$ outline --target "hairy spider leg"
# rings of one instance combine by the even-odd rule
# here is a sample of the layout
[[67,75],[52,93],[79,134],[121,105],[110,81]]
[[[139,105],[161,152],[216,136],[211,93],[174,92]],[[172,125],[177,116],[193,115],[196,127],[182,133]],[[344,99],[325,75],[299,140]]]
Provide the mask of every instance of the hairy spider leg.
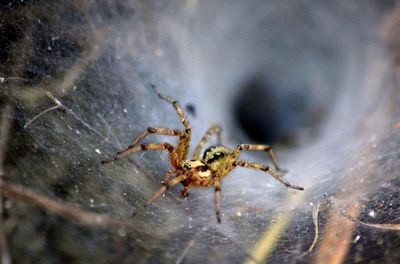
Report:
[[163,183],[165,183],[169,181],[171,177],[172,176],[180,171],[173,169],[169,171],[168,171],[165,176]]
[[217,136],[217,141],[218,145],[221,145],[222,144],[221,135],[221,127],[218,125],[212,125],[203,136],[198,144],[195,149],[192,159],[194,160],[198,160],[201,153],[201,150],[213,134],[216,134]]
[[151,144],[143,144],[134,146],[130,146],[124,150],[117,152],[117,154],[113,157],[109,159],[102,161],[103,164],[111,162],[122,159],[130,155],[139,151],[150,150],[166,150],[170,153],[170,157],[172,166],[176,168],[177,167],[179,162],[178,157],[178,156],[175,149],[172,145],[168,143],[160,144],[153,144],[149,143]]
[[138,144],[147,136],[151,134],[155,134],[171,136],[176,136],[180,137],[180,143],[178,144],[181,144],[184,139],[184,132],[181,131],[177,129],[172,130],[172,129],[161,128],[157,127],[157,128],[152,127],[148,127],[147,130],[144,131],[135,138],[129,146],[130,147],[134,146]]
[[164,186],[163,186],[152,196],[148,199],[144,205],[146,207],[152,203],[171,187],[176,185],[188,178],[188,176],[184,174],[182,174],[164,183]]
[[184,198],[185,197],[189,196],[189,192],[193,185],[193,182],[189,182],[191,183],[187,183],[189,184],[185,186],[184,187],[181,192],[181,194]]
[[155,92],[158,96],[158,97],[171,104],[172,104],[176,111],[181,121],[185,128],[185,132],[183,137],[181,140],[177,150],[178,156],[180,160],[184,160],[188,158],[187,157],[189,151],[191,136],[191,128],[189,123],[183,111],[183,109],[179,102],[173,98],[165,95],[161,94],[154,85],[151,85],[151,86]]
[[221,222],[220,208],[221,194],[221,185],[219,180],[217,180],[214,182],[215,192],[215,200],[216,204],[215,208],[217,220],[218,224],[222,223]]
[[286,187],[298,190],[304,190],[304,188],[299,186],[293,185],[291,184],[286,180],[270,167],[259,163],[255,163],[243,161],[236,160],[233,164],[234,167],[239,166],[243,167],[252,168],[266,172],[286,186]]
[[244,144],[240,144],[233,152],[233,156],[236,158],[238,158],[240,152],[244,150],[249,151],[262,151],[267,152],[276,170],[280,172],[284,173],[288,172],[284,169],[279,167],[276,156],[271,146],[267,145]]

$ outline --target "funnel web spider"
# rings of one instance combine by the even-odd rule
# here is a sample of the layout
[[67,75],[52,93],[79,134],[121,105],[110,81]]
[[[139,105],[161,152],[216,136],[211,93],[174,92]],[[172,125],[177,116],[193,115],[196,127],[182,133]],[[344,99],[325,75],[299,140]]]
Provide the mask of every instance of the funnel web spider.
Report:
[[[145,204],[146,207],[152,203],[171,187],[181,183],[184,187],[181,192],[182,196],[189,196],[189,190],[193,187],[207,187],[214,186],[215,191],[216,215],[218,223],[221,223],[220,208],[221,186],[221,182],[226,175],[232,170],[238,166],[260,170],[268,173],[277,180],[289,188],[300,190],[304,190],[304,188],[291,184],[282,177],[278,172],[285,172],[278,165],[277,159],[271,147],[267,145],[241,144],[232,150],[221,145],[221,128],[217,125],[211,126],[204,135],[195,149],[192,158],[188,160],[188,155],[191,137],[191,127],[178,101],[157,91],[153,84],[152,87],[161,99],[171,104],[175,109],[185,129],[184,131],[178,129],[156,128],[150,127],[135,138],[127,148],[117,152],[115,156],[109,159],[102,161],[103,164],[122,159],[136,152],[147,150],[165,150],[169,152],[173,169],[167,172],[163,185],[154,195],[149,198]],[[267,153],[272,161],[275,170],[268,166],[262,164],[238,160],[240,152],[243,151],[263,151]],[[179,143],[176,148],[169,143],[157,144],[152,143],[148,144],[139,144],[148,134],[158,134],[179,137]],[[213,146],[206,149],[200,158],[201,150],[213,134],[217,136],[218,142],[218,146]],[[171,179],[174,174],[176,176]]]

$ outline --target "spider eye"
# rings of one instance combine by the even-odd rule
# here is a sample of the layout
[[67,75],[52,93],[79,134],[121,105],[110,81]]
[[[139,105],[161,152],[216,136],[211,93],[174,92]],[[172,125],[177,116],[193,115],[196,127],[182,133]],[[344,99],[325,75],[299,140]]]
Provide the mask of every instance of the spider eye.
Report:
[[184,168],[189,170],[190,168],[191,170],[191,166],[188,164],[184,164]]

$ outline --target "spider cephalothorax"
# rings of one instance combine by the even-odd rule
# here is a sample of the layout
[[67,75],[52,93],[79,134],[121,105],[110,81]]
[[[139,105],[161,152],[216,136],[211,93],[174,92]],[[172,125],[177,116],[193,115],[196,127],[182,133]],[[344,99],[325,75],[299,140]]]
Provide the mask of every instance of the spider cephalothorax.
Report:
[[[102,162],[106,163],[121,159],[129,155],[139,151],[150,150],[167,150],[170,154],[171,164],[173,169],[167,172],[164,182],[164,186],[159,189],[154,195],[147,200],[146,206],[150,204],[165,192],[168,188],[181,183],[184,187],[181,193],[183,196],[187,196],[189,191],[192,187],[205,187],[214,186],[216,195],[216,212],[218,223],[221,223],[220,212],[220,203],[221,181],[229,172],[238,166],[257,169],[268,173],[287,187],[303,191],[303,187],[292,185],[281,176],[278,172],[283,170],[278,165],[276,157],[271,147],[267,145],[241,144],[232,150],[221,145],[221,128],[217,125],[212,126],[205,134],[195,149],[192,157],[189,161],[188,154],[190,145],[191,133],[190,125],[185,116],[179,102],[167,96],[160,94],[153,85],[152,87],[160,98],[172,104],[185,127],[184,131],[176,129],[156,128],[150,127],[135,138],[131,144],[125,149],[119,152],[112,158]],[[258,163],[239,161],[239,155],[242,150],[251,151],[262,151],[267,152],[273,163],[275,170],[268,166]],[[139,144],[148,134],[158,134],[179,137],[179,143],[176,148],[169,143],[157,144]],[[200,158],[201,150],[213,134],[217,135],[218,142],[219,146],[213,146],[206,149]]]

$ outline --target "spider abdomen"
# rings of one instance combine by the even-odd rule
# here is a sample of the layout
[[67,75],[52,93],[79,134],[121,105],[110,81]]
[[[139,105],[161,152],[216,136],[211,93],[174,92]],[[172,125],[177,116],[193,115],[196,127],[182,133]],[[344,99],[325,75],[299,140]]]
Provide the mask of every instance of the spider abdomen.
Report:
[[205,150],[204,155],[203,153],[202,161],[206,164],[212,169],[210,170],[216,170],[221,167],[221,163],[222,164],[231,156],[232,152],[231,150],[223,146],[212,146]]

